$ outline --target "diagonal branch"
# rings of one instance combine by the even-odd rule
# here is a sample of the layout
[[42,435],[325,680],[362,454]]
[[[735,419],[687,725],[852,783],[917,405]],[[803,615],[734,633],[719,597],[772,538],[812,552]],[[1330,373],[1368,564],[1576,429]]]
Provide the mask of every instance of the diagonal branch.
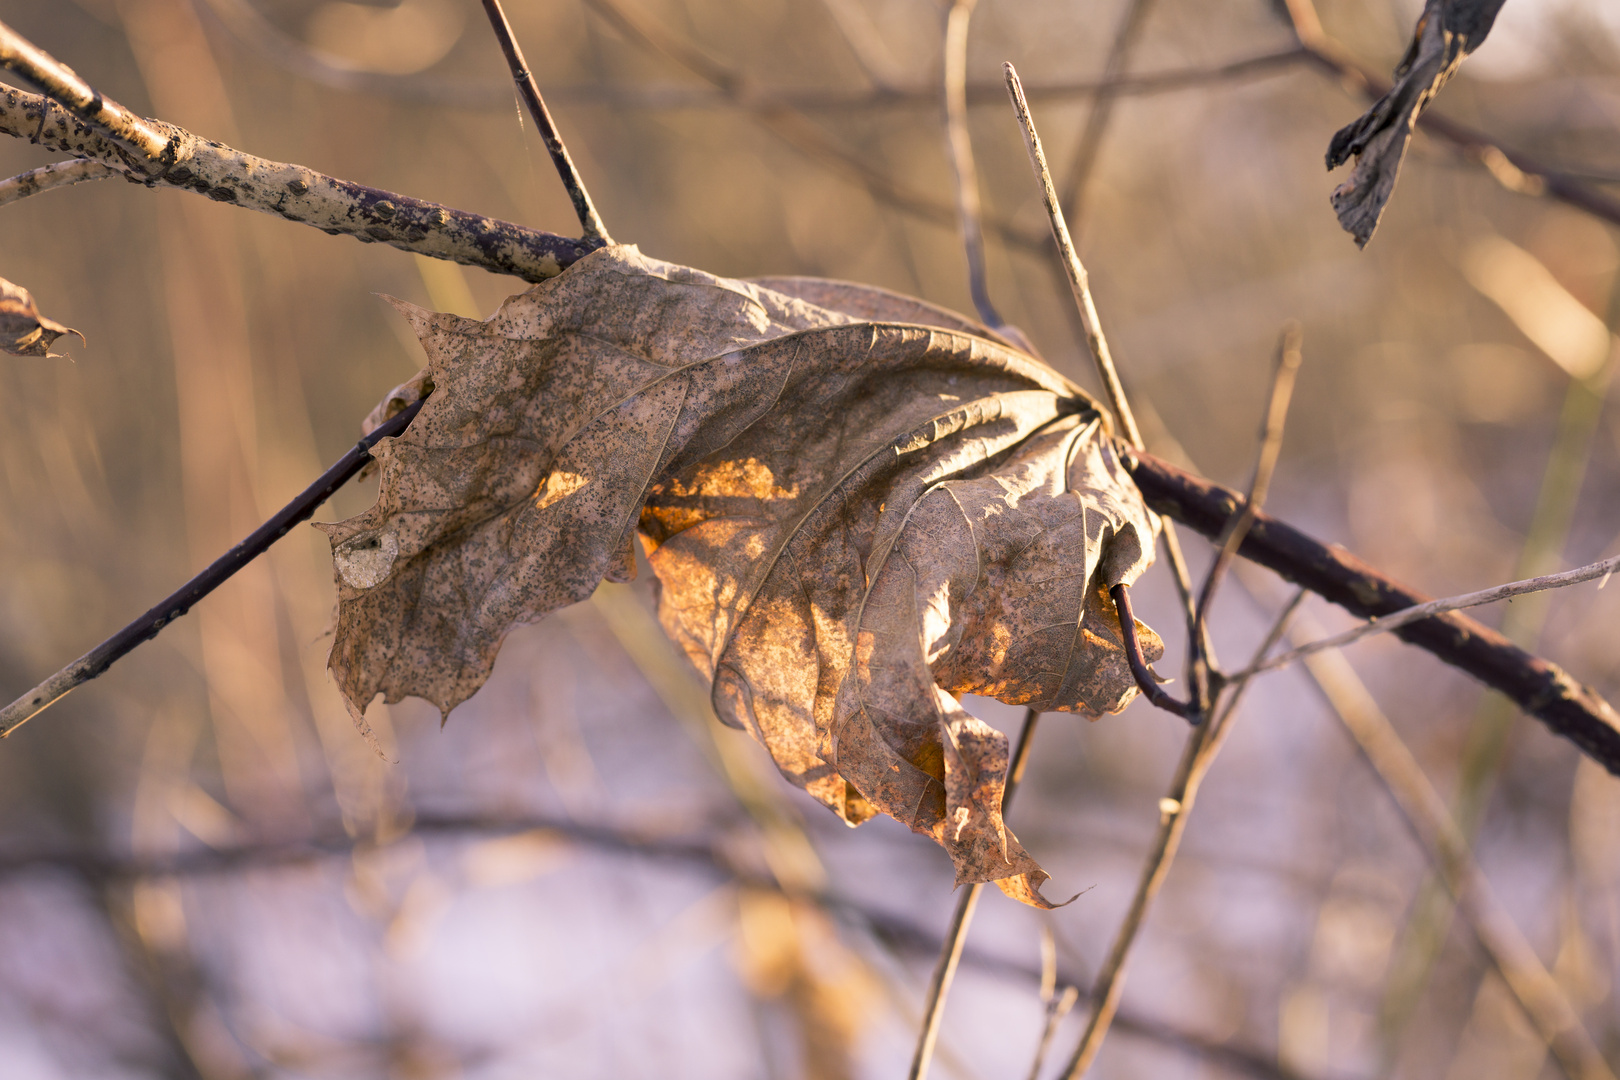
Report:
[[316,509],[371,461],[371,450],[381,439],[401,434],[421,408],[425,399],[412,403],[375,428],[301,494],[249,536],[168,597],[113,636],[0,710],[0,739],[74,689],[100,676],[115,662],[158,633],[261,554],[296,525],[312,516]]
[[[304,167],[260,158],[205,139],[183,129],[152,119],[141,124],[166,136],[160,162],[132,154],[111,132],[80,118],[52,99],[0,84],[0,132],[109,166],[148,186],[163,184],[366,242],[382,242],[401,249],[536,281],[551,277],[600,245],[550,233],[331,177]],[[0,42],[10,32],[0,23]]]
[[[1620,714],[1594,690],[1583,685],[1557,665],[1517,647],[1500,634],[1454,611],[1414,621],[1395,630],[1396,635],[1498,690],[1555,732],[1569,739],[1610,772],[1620,775]],[[1363,618],[1391,615],[1431,599],[1400,585],[1346,551],[1325,545],[1295,528],[1264,513],[1257,513],[1254,524],[1237,553]],[[1218,536],[1242,502],[1242,495],[1139,451],[1125,464],[1151,508],[1211,537]]]
[[1376,617],[1343,633],[1308,642],[1245,670],[1242,675],[1252,675],[1285,667],[1312,654],[1342,647],[1376,634],[1394,631],[1409,624],[1435,615],[1600,579],[1601,589],[1620,566],[1620,555],[1575,569],[1499,585],[1486,589],[1416,605],[1385,617]]
[[0,207],[45,191],[80,183],[124,175],[120,170],[89,159],[73,159],[39,167],[0,181]]

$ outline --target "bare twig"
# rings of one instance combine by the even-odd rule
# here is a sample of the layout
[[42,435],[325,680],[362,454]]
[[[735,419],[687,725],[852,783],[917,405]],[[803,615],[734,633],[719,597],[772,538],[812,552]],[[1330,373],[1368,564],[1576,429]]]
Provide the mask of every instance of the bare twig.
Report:
[[1251,675],[1284,667],[1315,653],[1340,648],[1373,635],[1396,630],[1413,622],[1439,614],[1604,578],[1620,569],[1620,555],[1575,569],[1505,584],[1486,589],[1420,604],[1381,618],[1375,618],[1340,634],[1309,642],[1245,670],[1242,674]]
[[0,207],[45,191],[85,182],[104,179],[124,174],[119,170],[89,159],[75,159],[54,163],[24,172],[8,179],[0,180]]
[[[1160,825],[1130,907],[1119,928],[1109,954],[1094,983],[1091,997],[1093,1008],[1086,1029],[1062,1075],[1068,1080],[1083,1076],[1091,1066],[1117,1014],[1123,992],[1128,958],[1149,910],[1169,872],[1203,778],[1223,746],[1232,726],[1230,722],[1248,682],[1234,682],[1224,707],[1211,721],[1198,726],[1190,735],[1168,793],[1160,802]],[[1279,615],[1254,656],[1261,659],[1281,639],[1304,596],[1302,589]]]
[[[1462,832],[1413,755],[1339,652],[1316,652],[1304,658],[1308,672],[1391,795],[1426,855],[1459,905],[1495,967],[1570,1080],[1614,1080],[1614,1074],[1583,1025],[1580,1015],[1503,907],[1477,863]],[[1297,636],[1308,637],[1320,632],[1302,625]]]
[[148,174],[149,161],[137,160],[107,132],[74,116],[53,100],[0,84],[0,132],[102,163],[150,184],[163,184],[366,242],[381,242],[405,250],[536,281],[555,276],[597,245],[331,177],[298,165],[270,161],[204,139],[188,131],[155,120],[142,123],[165,133],[175,148],[167,165]]
[[[925,995],[925,1012],[907,1080],[924,1080],[932,1059],[947,996],[961,958],[967,935],[983,884],[973,882],[960,896]],[[1006,813],[1024,773],[1033,736],[1040,714],[1036,709],[1027,709],[1016,747],[1010,764],[1002,801],[1002,811]]]
[[[1557,665],[1519,648],[1500,634],[1454,611],[1411,622],[1394,630],[1397,635],[1498,690],[1613,773],[1620,774],[1620,714],[1594,690],[1584,686]],[[1259,511],[1237,554],[1260,564],[1361,617],[1387,616],[1432,599],[1399,585],[1344,550],[1324,544]],[[1243,496],[1139,451],[1125,465],[1151,508],[1208,536],[1218,536],[1241,504]]]
[[1045,1016],[1042,1033],[1028,1075],[1028,1080],[1038,1080],[1042,1068],[1059,1024],[1069,1013],[1079,998],[1079,989],[1073,985],[1066,985],[1061,992],[1053,995],[1046,1002]]
[[[631,40],[670,59],[707,82],[753,115],[759,122],[799,152],[864,187],[874,198],[922,219],[953,229],[958,225],[957,208],[916,191],[873,168],[865,158],[837,144],[825,131],[784,101],[758,95],[739,73],[710,57],[697,46],[630,12],[614,0],[586,0],[587,5]],[[1000,217],[986,217],[983,224],[1011,246],[1036,253],[1046,250],[1045,238],[1029,232]]]
[[613,243],[558,132],[505,14],[498,0],[483,0],[483,7],[499,42],[515,83],[539,131],[573,205],[586,240],[609,244]]
[[1182,718],[1195,725],[1201,721],[1202,715],[1194,702],[1178,700],[1162,689],[1143,655],[1135,630],[1136,623],[1127,583],[1118,583],[1109,589],[1122,631],[1122,644],[1128,664],[1138,688],[1146,699],[1155,706]]
[[[445,107],[491,111],[511,108],[510,90],[501,83],[373,72],[343,66],[280,30],[245,0],[204,0],[208,10],[231,35],[275,64],[300,77],[331,88]],[[903,86],[897,68],[868,49],[863,27],[842,25],[845,13],[859,21],[865,13],[856,0],[827,0],[858,59],[875,85],[869,89],[756,89],[751,97],[758,104],[778,104],[804,111],[863,111],[888,108],[935,108],[939,102],[936,86]],[[1306,50],[1296,45],[1206,67],[1194,67],[1104,79],[1029,84],[1025,89],[1031,101],[1075,101],[1106,93],[1119,97],[1164,94],[1215,83],[1264,76],[1287,68],[1309,57]],[[549,88],[550,101],[562,104],[602,104],[625,108],[656,110],[736,108],[738,99],[715,90],[676,86],[636,86],[587,84]],[[1000,82],[968,83],[965,96],[969,107],[1000,104],[1005,90]]]
[[990,329],[999,329],[1005,324],[993,305],[988,290],[982,224],[982,207],[971,139],[967,126],[965,93],[968,31],[976,0],[954,0],[947,13],[943,49],[943,92],[946,144],[953,171],[958,212],[968,267],[970,296],[980,317]]
[[111,664],[154,636],[279,540],[295,525],[311,517],[317,508],[371,460],[371,449],[383,438],[395,436],[405,429],[423,405],[420,400],[408,406],[364,437],[325,473],[273,517],[203,571],[141,617],[0,711],[0,739],[10,735],[16,728],[77,687],[103,674]]
[[1210,702],[1210,669],[1199,645],[1206,637],[1208,616],[1218,587],[1254,521],[1254,517],[1264,503],[1281,450],[1287,413],[1295,381],[1302,359],[1300,327],[1290,322],[1283,331],[1251,487],[1241,509],[1229,522],[1217,543],[1217,554],[1200,592],[1189,650],[1194,711],[1203,712]]
[[[1110,121],[1117,91],[1102,88],[1095,96],[1068,171],[1067,197],[1063,202],[1066,215],[1075,219],[1081,228],[1084,224],[1084,195]],[[1102,82],[1106,84],[1121,77],[1152,5],[1152,0],[1130,0],[1117,28],[1105,64]]]
[[[1088,347],[1110,403],[1130,445],[1140,450],[1145,444],[1112,357],[1089,286],[1089,276],[1074,247],[1020,79],[1012,63],[1004,64],[1006,83],[1040,189],[1052,233],[1079,312]],[[1164,528],[1167,555],[1186,610],[1189,634],[1194,632],[1196,610],[1192,600],[1190,575],[1173,526],[1165,521]],[[1207,655],[1213,655],[1208,641],[1202,643]],[[1127,632],[1127,657],[1131,648]]]

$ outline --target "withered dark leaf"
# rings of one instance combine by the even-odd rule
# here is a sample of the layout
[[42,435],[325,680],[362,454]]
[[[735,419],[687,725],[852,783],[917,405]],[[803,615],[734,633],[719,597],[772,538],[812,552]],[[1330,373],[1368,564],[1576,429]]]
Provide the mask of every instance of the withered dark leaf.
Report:
[[1326,159],[1330,171],[1354,157],[1358,158],[1350,178],[1334,190],[1330,199],[1341,224],[1363,248],[1374,232],[1395,186],[1418,117],[1456,71],[1464,58],[1484,41],[1504,0],[1428,0],[1414,30],[1414,37],[1396,71],[1394,85],[1365,114],[1333,135]]
[[[397,303],[424,343],[430,367],[374,413],[428,391],[427,405],[403,435],[379,444],[380,500],[367,514],[329,526],[340,599],[330,667],[356,715],[377,695],[424,697],[447,713],[484,683],[505,633],[591,594],[600,581],[631,578],[638,532],[659,583],[661,623],[712,685],[716,714],[762,741],[785,776],[855,825],[881,811],[938,840],[954,859],[959,882],[996,880],[1008,894],[1038,905],[1044,874],[1000,818],[1008,740],[960,708],[957,693],[1094,716],[1121,709],[1136,692],[1106,587],[1136,578],[1151,561],[1156,524],[1118,460],[1096,403],[1053,371],[962,316],[882,290],[814,279],[725,280],[615,247],[598,251],[479,322]],[[1148,656],[1163,654],[1156,635],[1137,627]]]
[[71,333],[83,340],[83,335],[42,315],[28,290],[0,277],[0,351],[13,355],[45,357],[51,356],[50,347],[61,336]]

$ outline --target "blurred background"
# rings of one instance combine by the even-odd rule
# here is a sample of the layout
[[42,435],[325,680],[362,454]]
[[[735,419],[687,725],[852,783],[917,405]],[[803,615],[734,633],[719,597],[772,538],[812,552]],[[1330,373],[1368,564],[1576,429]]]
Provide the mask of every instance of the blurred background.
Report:
[[[646,576],[510,636],[491,682],[447,722],[421,702],[370,711],[386,760],[356,734],[324,669],[333,592],[325,539],[302,526],[162,636],[0,744],[0,1077],[124,1078],[891,1077],[904,1074],[934,954],[955,900],[944,852],[885,818],[851,831],[776,776],[760,747],[712,722],[704,689],[656,629]],[[1583,564],[1620,551],[1620,430],[1604,356],[1559,355],[1544,321],[1574,302],[1613,328],[1620,235],[1564,203],[1510,190],[1487,168],[1420,132],[1380,232],[1362,253],[1333,221],[1322,158],[1330,135],[1366,107],[1353,86],[1300,60],[1286,16],[1262,0],[979,0],[967,45],[969,125],[985,207],[990,296],[1058,369],[1094,387],[999,70],[1010,58],[1026,80],[1115,351],[1156,448],[1229,485],[1246,484],[1280,326],[1300,320],[1306,356],[1269,510],[1435,596]],[[11,699],[124,624],[242,537],[354,443],[361,417],[423,359],[379,293],[481,317],[523,283],[317,232],[182,193],[110,181],[49,192],[0,210],[0,273],[32,290],[44,312],[85,332],[66,359],[5,358],[0,410],[0,698]],[[1296,667],[1257,682],[1193,813],[1181,854],[1137,944],[1120,1017],[1093,1076],[1531,1079],[1560,1074],[1484,953],[1429,879],[1424,855],[1314,684]],[[727,275],[810,274],[864,281],[972,311],[940,106],[944,9],[933,0],[616,0],[639,34],[586,3],[509,0],[509,16],[611,232],[653,256]],[[253,153],[557,232],[574,232],[572,212],[473,0],[0,0],[0,17],[122,103]],[[1345,655],[1462,821],[1498,894],[1612,1062],[1620,1058],[1620,783],[1466,677],[1386,637]],[[935,1076],[1025,1076],[1044,1027],[1043,941],[1052,983],[1089,988],[1132,893],[1187,731],[1142,702],[1098,723],[1046,717],[1011,823],[1073,905],[1042,914],[987,892],[946,1014]],[[1509,0],[1492,37],[1440,97],[1436,111],[1620,194],[1620,10],[1605,0]],[[1478,614],[1620,699],[1620,586],[1583,586]],[[1388,73],[1405,49],[1419,3],[1323,1],[1325,30],[1371,69]],[[1224,589],[1213,628],[1229,664],[1249,656],[1290,590],[1258,571]],[[1169,576],[1157,568],[1138,591],[1138,614],[1183,649]],[[319,516],[332,521],[370,505],[376,481],[346,489]],[[1087,1005],[1060,1018],[1046,1076],[1074,1046]],[[6,139],[0,176],[58,157]],[[974,700],[985,719],[1014,731],[1022,711]],[[1349,618],[1314,600],[1304,613],[1330,630]],[[1132,84],[1099,99],[1101,78],[1169,74]]]

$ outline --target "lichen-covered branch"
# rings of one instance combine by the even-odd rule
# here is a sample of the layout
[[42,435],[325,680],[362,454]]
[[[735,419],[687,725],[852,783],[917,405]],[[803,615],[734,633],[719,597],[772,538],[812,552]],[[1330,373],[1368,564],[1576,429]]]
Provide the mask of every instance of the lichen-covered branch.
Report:
[[574,239],[331,177],[299,165],[277,162],[251,155],[157,120],[142,122],[164,135],[173,152],[164,152],[164,163],[149,173],[122,144],[49,98],[0,84],[0,132],[118,169],[134,182],[177,188],[365,242],[382,242],[401,249],[536,281],[552,277],[600,244]]
[[38,167],[0,181],[0,207],[45,191],[85,182],[110,178],[121,174],[120,170],[89,159],[74,159]]

